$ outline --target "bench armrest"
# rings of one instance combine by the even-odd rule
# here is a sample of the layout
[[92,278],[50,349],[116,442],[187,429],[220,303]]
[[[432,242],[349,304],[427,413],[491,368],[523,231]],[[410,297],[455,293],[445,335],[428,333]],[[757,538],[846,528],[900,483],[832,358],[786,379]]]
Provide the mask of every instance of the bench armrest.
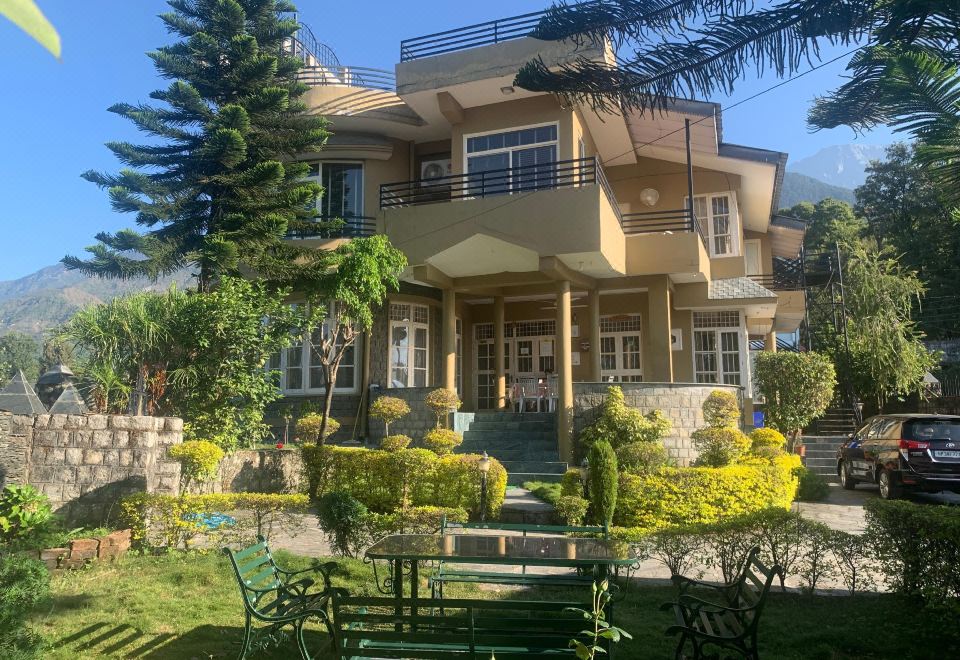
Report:
[[718,604],[687,594],[682,594],[679,599],[678,603],[681,607],[691,611],[697,611],[710,608],[717,612],[746,613],[755,610],[756,607],[741,608]]
[[716,590],[722,592],[726,592],[737,587],[736,583],[732,583],[716,584],[695,579],[680,575],[672,575],[671,580],[676,587],[683,593],[688,589],[692,587],[704,587]]
[[295,576],[310,572],[319,572],[323,579],[326,592],[331,589],[330,574],[339,568],[339,564],[335,562],[327,562],[322,564],[318,562],[312,565],[308,568],[295,571],[290,571],[277,567],[277,571],[285,576],[289,579]]

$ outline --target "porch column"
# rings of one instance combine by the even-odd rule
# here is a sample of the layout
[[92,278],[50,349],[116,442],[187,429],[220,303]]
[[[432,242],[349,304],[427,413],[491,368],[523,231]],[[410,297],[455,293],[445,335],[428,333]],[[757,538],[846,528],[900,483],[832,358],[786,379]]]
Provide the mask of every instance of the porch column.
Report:
[[777,352],[777,333],[772,331],[764,336],[764,351],[771,352]]
[[503,409],[506,405],[506,378],[504,345],[505,341],[505,309],[503,296],[495,296],[494,301],[494,349],[495,371],[496,409]]
[[558,446],[561,459],[565,461],[572,461],[573,403],[573,389],[572,368],[570,356],[572,335],[571,302],[571,290],[569,281],[562,281],[558,283],[557,304],[557,331],[555,351],[558,381]]
[[591,382],[600,382],[602,378],[600,340],[600,291],[595,289],[588,292],[588,309],[589,325],[586,332],[590,342],[590,348],[587,356],[589,368],[588,377]]
[[456,301],[455,292],[451,289],[443,289],[442,308],[442,321],[443,327],[442,342],[443,387],[456,392]]
[[649,332],[648,343],[649,369],[645,369],[645,380],[652,382],[673,382],[673,371],[671,341],[671,316],[670,281],[668,276],[660,276],[648,288],[648,318]]

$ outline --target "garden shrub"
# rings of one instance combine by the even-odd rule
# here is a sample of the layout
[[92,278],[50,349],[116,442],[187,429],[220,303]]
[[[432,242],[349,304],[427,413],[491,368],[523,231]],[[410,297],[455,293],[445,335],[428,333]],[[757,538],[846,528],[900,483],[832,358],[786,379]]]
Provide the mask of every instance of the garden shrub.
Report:
[[181,465],[181,487],[182,491],[188,491],[193,484],[198,484],[202,489],[203,484],[212,480],[216,477],[220,463],[224,457],[224,452],[221,447],[211,442],[203,440],[191,440],[170,447],[168,451],[169,456]]
[[671,463],[670,457],[665,447],[659,442],[636,442],[616,448],[619,469],[626,472],[641,473],[652,472],[667,466]]
[[833,539],[832,530],[821,522],[803,519],[803,539],[799,574],[803,582],[803,589],[809,593],[813,593],[821,580],[834,577],[835,570],[830,560],[830,555]]
[[552,504],[556,506],[557,502],[563,495],[561,484],[554,482],[533,481],[523,483],[523,488],[529,491],[535,497],[545,502]]
[[768,425],[791,437],[791,450],[800,430],[826,411],[833,398],[836,381],[835,367],[828,357],[812,352],[797,353],[784,351],[780,352],[761,352],[757,356],[754,378],[757,389],[765,400],[765,413]]
[[460,409],[462,402],[455,391],[443,388],[439,388],[430,392],[424,399],[425,404],[433,411],[436,416],[436,428],[440,428],[444,426],[443,421],[449,413]]
[[831,537],[830,548],[837,574],[849,591],[850,595],[854,595],[857,591],[874,584],[873,574],[871,569],[875,561],[867,535],[863,534],[854,534],[839,530],[831,530]]
[[338,556],[355,557],[369,541],[369,513],[367,507],[347,492],[334,491],[326,494],[318,500],[318,515],[319,525],[326,534],[332,549]]
[[[309,509],[309,497],[301,494],[290,495],[250,493],[188,495],[175,496],[149,493],[139,493],[122,499],[120,503],[124,522],[131,528],[133,539],[140,546],[151,548],[187,548],[199,537],[207,537],[214,547],[229,542],[250,542],[259,534],[269,538],[275,528],[294,531],[303,523],[300,515]],[[219,525],[212,515],[239,512],[231,516],[236,523]]]
[[706,427],[694,431],[691,435],[692,443],[699,453],[695,465],[718,468],[730,465],[736,462],[749,451],[751,444],[750,439],[739,429],[735,427]]
[[414,534],[434,534],[439,532],[443,518],[450,522],[467,522],[469,518],[468,512],[461,508],[422,506],[420,507],[410,507],[385,514],[370,513],[369,525],[372,541],[391,534],[409,533]]
[[720,571],[725,583],[734,582],[749,552],[755,545],[749,516],[724,520],[694,529],[702,538],[702,549],[703,565]]
[[561,479],[560,488],[560,492],[562,496],[571,496],[582,497],[584,494],[582,472],[576,468],[570,468],[564,474]]
[[579,437],[579,449],[581,457],[588,455],[592,445],[601,440],[607,440],[614,448],[638,442],[658,442],[672,427],[672,423],[657,409],[645,415],[638,410],[627,406],[622,388],[618,386],[609,386],[599,417],[582,431]]
[[779,565],[783,571],[779,576],[781,590],[785,590],[785,580],[787,575],[793,574],[795,567],[801,559],[807,520],[797,512],[774,507],[756,512],[750,518],[750,525],[757,545],[761,547],[763,556],[770,566]]
[[684,575],[689,577],[700,578],[704,571],[697,569],[703,546],[703,538],[698,534],[692,534],[688,529],[664,529],[640,538],[637,550],[641,557],[654,559],[661,563],[670,571],[671,575]]
[[733,465],[721,468],[664,468],[654,473],[642,475],[621,472],[619,495],[614,523],[619,526],[655,529],[713,522],[774,507],[789,510],[799,484],[794,472],[800,461],[799,456],[784,454],[772,462],[755,465]]
[[327,419],[326,426],[322,438],[320,437],[323,420],[323,415],[315,412],[310,412],[300,417],[296,423],[296,430],[299,440],[304,443],[323,444],[324,441],[336,433],[341,426],[339,422],[332,418]]
[[[466,509],[472,517],[479,517],[480,509],[481,478],[478,463],[480,456],[472,454],[456,454],[440,457],[425,449],[407,449],[394,452],[344,447],[307,445],[301,450],[310,494],[314,499],[334,490],[348,492],[376,513],[390,513],[403,507],[405,501],[411,506],[434,506]],[[495,520],[499,515],[506,489],[507,472],[497,460],[492,458],[487,479],[488,490],[486,517]]]
[[463,443],[463,436],[459,433],[449,429],[439,428],[435,428],[428,431],[423,438],[423,443],[426,448],[440,456],[444,456],[453,452],[454,449]]
[[876,563],[887,586],[896,592],[920,597],[929,605],[938,606],[960,597],[960,510],[954,507],[920,505],[904,501],[885,501],[877,499],[867,501],[865,505],[867,526],[865,536],[876,557]]
[[751,450],[755,452],[762,448],[770,448],[782,450],[786,444],[786,438],[782,433],[772,428],[756,428],[750,433],[749,437],[751,441]]
[[739,426],[741,415],[737,396],[728,390],[714,390],[705,400],[702,406],[702,413],[707,426],[717,428]]
[[798,500],[804,502],[817,502],[826,500],[829,495],[829,486],[826,480],[820,475],[815,473],[801,465],[796,471],[799,481],[797,496]]
[[410,408],[406,401],[397,397],[381,396],[374,401],[370,406],[369,415],[374,418],[383,421],[385,426],[385,435],[389,437],[390,433],[389,429],[390,425],[410,413]]
[[0,657],[10,660],[29,660],[42,657],[43,639],[27,627],[26,621],[35,607],[49,596],[49,575],[45,566],[39,561],[17,554],[0,554]]
[[412,442],[411,438],[405,435],[394,435],[390,436],[386,436],[381,442],[380,448],[381,450],[394,452],[407,449]]
[[32,486],[9,484],[0,493],[0,541],[10,541],[16,539],[24,539],[30,536],[40,534],[47,530],[53,521],[53,512],[48,498]]
[[578,496],[566,495],[559,498],[556,503],[555,507],[558,517],[562,520],[564,524],[571,526],[580,526],[584,524],[590,502],[586,499]]
[[618,486],[618,472],[617,459],[611,444],[603,440],[599,440],[593,444],[589,454],[589,498],[591,503],[590,512],[593,523],[597,525],[611,525],[617,506]]

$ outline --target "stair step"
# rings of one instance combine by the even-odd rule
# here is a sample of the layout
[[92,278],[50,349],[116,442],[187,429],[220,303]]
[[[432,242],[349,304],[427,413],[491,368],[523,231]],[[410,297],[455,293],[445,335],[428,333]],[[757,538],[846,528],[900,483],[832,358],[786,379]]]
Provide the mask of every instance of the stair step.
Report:
[[474,417],[474,421],[480,422],[491,421],[541,421],[545,422],[556,423],[556,413],[521,413],[498,411],[484,411],[475,413]]
[[816,467],[831,467],[835,469],[836,465],[836,459],[827,457],[823,458],[813,457],[807,456],[804,461],[805,466],[809,468]]
[[555,432],[556,425],[552,422],[540,421],[501,421],[491,420],[489,421],[475,421],[470,424],[468,431],[514,431],[537,432]]
[[468,430],[462,434],[465,440],[475,439],[487,442],[496,441],[504,441],[531,442],[536,441],[556,443],[556,433],[512,431],[476,431]]

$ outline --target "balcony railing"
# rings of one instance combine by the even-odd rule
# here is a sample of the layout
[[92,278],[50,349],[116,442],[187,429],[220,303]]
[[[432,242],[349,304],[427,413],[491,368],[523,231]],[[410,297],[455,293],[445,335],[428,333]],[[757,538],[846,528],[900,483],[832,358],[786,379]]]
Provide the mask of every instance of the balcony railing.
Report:
[[375,218],[364,216],[317,216],[315,219],[316,227],[302,227],[288,232],[287,237],[300,239],[315,238],[328,239],[368,237],[376,233],[376,222]]
[[675,233],[694,232],[698,234],[705,248],[707,247],[707,240],[700,222],[698,222],[691,209],[681,209],[623,214],[621,216],[621,225],[625,234],[630,235],[660,233]]
[[389,92],[396,92],[396,82],[394,73],[386,70],[365,67],[343,66],[339,65],[333,66],[319,65],[315,66],[304,66],[298,73],[298,79],[307,85],[315,87],[324,86],[338,86],[374,89]]
[[422,180],[383,184],[380,189],[380,205],[383,209],[502,195],[600,184],[616,210],[617,206],[602,170],[596,158],[586,158],[441,177]]
[[546,11],[540,11],[468,26],[408,39],[401,42],[401,62],[423,58],[521,38],[529,35],[539,23]]
[[778,257],[774,259],[772,273],[750,276],[751,280],[772,291],[796,291],[804,288],[804,275],[801,260],[786,259]]

